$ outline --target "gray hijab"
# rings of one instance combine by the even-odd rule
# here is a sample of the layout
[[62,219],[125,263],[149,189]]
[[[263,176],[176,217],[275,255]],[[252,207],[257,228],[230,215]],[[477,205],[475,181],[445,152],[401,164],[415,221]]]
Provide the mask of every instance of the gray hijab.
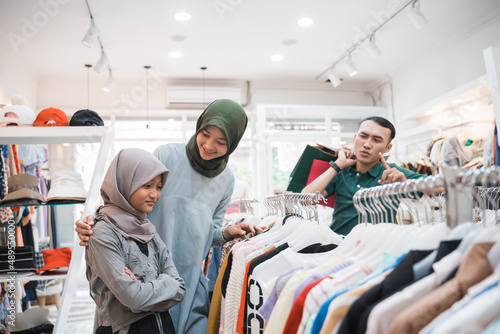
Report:
[[101,189],[101,195],[104,201],[104,205],[97,210],[97,215],[96,220],[103,220],[117,230],[127,239],[133,239],[142,243],[150,241],[154,236],[156,231],[154,225],[146,218],[146,214],[135,209],[129,202],[130,197],[142,186],[157,176],[162,174],[162,186],[165,184],[168,173],[168,169],[154,156],[150,153],[144,150],[136,148],[128,148],[120,151],[113,160],[105,176]]

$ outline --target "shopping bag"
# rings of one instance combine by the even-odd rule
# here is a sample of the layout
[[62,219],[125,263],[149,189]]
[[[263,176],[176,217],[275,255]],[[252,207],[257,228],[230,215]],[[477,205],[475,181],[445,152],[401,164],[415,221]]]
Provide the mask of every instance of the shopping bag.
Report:
[[[337,157],[336,150],[320,145],[315,146],[307,145],[290,175],[287,190],[296,193],[300,193],[305,186],[326,170],[329,166],[329,161],[336,160]],[[315,159],[322,162],[316,162],[313,174],[310,179],[311,170]],[[328,206],[333,207],[333,199],[328,200]]]
[[[308,185],[309,184],[326,171],[330,166],[329,162],[321,160],[315,159],[314,158],[311,168],[306,184]],[[334,194],[333,195],[329,197],[324,201],[320,201],[319,204],[333,208],[334,208],[335,198]]]

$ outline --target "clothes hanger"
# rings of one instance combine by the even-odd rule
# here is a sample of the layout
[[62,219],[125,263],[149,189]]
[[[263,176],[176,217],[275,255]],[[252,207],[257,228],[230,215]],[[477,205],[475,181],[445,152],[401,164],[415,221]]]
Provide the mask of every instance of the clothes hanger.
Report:
[[[490,241],[492,237],[491,233],[494,232],[486,227],[482,227],[478,226],[478,228],[471,230],[462,240],[456,250],[465,255],[474,243],[481,242]],[[474,184],[483,186],[487,185],[486,181],[487,181],[490,170],[489,168],[482,168],[469,175],[471,179],[471,182],[474,182]]]
[[364,208],[364,207],[362,203],[362,197],[363,195],[366,191],[366,189],[362,189],[354,194],[353,199],[353,204],[355,208],[358,213],[358,225],[362,223],[367,223],[367,212]]
[[[316,243],[327,244],[340,244],[343,240],[338,234],[334,232],[325,224],[316,223],[311,220],[302,219],[301,223],[292,234],[290,234],[287,240],[293,250],[298,251],[306,247]],[[302,214],[306,211],[305,206],[309,203],[318,203],[323,196],[318,193],[312,194],[294,194],[289,196],[294,204],[294,212]]]

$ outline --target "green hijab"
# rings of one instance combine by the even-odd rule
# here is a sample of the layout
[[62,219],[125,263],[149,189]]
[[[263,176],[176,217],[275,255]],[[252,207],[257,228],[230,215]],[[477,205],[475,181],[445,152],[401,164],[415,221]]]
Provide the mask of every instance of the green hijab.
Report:
[[[241,105],[229,99],[218,99],[209,105],[198,118],[196,126],[196,132],[191,138],[186,146],[186,151],[188,159],[193,169],[199,173],[207,177],[214,177],[220,174],[226,167],[230,155],[237,147],[245,131],[248,121],[246,113]],[[205,160],[201,158],[196,140],[198,133],[208,126],[215,126],[221,130],[225,137],[228,145],[228,151],[224,156],[210,160]]]

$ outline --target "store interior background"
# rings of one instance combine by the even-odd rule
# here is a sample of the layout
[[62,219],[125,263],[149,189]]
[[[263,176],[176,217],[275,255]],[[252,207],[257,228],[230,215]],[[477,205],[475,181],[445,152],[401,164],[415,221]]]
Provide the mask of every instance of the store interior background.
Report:
[[[232,97],[243,105],[249,117],[249,125],[245,136],[230,162],[237,178],[250,185],[249,196],[259,200],[285,190],[289,174],[306,144],[319,143],[336,147],[350,145],[360,119],[373,115],[384,116],[393,121],[398,132],[389,162],[413,161],[426,152],[428,144],[437,137],[454,135],[474,139],[484,138],[493,126],[495,111],[500,112],[491,93],[500,88],[490,86],[483,50],[500,46],[500,2],[496,0],[420,0],[420,7],[428,23],[417,30],[407,14],[409,5],[375,33],[375,41],[382,54],[374,60],[362,45],[350,55],[359,74],[350,78],[340,60],[346,50],[366,36],[409,1],[399,0],[313,1],[214,0],[206,1],[88,1],[116,83],[109,94],[102,89],[108,79],[108,69],[99,74],[83,65],[96,63],[102,53],[98,42],[88,49],[80,42],[90,26],[90,17],[85,0],[55,0],[23,1],[7,0],[0,3],[0,105],[9,104],[11,95],[23,94],[36,114],[44,108],[55,107],[65,111],[69,119],[75,111],[88,107],[99,113],[113,132],[113,142],[109,160],[123,147],[140,147],[152,152],[158,145],[171,142],[186,142],[194,132],[196,121],[206,103],[216,98]],[[51,168],[73,168],[85,175],[92,172],[96,152],[89,144],[54,148]],[[337,72],[343,81],[337,88],[327,81],[326,71],[338,60]],[[190,21],[176,21],[173,15],[183,10],[192,14]],[[315,21],[310,27],[299,27],[296,22],[302,17],[310,17]],[[182,58],[169,58],[171,51],[182,51]],[[272,61],[269,57],[276,54],[284,56],[282,61]],[[72,231],[74,221],[67,219],[66,231]],[[67,150],[73,150],[72,161],[66,162]],[[173,106],[174,102],[185,102],[183,107]],[[148,75],[144,65],[152,66]],[[64,242],[72,245],[71,237]]]

